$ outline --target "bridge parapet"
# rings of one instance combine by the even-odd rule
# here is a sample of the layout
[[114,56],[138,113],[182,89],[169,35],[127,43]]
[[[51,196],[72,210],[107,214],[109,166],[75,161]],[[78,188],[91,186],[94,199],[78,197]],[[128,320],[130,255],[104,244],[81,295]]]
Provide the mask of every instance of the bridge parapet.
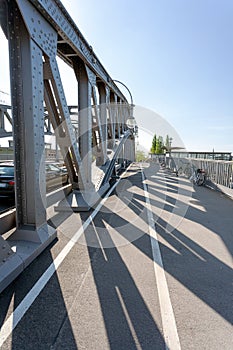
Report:
[[206,159],[186,158],[166,157],[166,163],[169,168],[188,177],[191,177],[193,173],[196,169],[201,169],[205,170],[206,177],[206,181],[208,185],[217,190],[219,190],[225,193],[233,198],[233,161],[213,160]]

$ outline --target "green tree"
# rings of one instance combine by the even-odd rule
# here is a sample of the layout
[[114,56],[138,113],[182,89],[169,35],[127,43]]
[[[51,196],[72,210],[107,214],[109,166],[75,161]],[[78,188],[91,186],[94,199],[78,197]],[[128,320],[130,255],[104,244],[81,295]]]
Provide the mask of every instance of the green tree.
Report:
[[142,151],[141,150],[137,150],[136,153],[136,160],[137,162],[144,161],[148,158],[147,157],[146,154]]
[[156,154],[160,154],[164,153],[164,146],[163,137],[161,136],[159,136],[156,141],[156,150],[155,152]]
[[157,140],[156,134],[155,134],[152,141],[151,152],[153,154],[157,153],[156,152],[156,138]]

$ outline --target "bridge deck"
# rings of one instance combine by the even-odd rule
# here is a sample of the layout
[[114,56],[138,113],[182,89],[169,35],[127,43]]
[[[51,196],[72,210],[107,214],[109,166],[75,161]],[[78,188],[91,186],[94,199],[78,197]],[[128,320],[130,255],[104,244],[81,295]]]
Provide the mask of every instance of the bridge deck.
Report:
[[[58,240],[42,253],[0,296],[0,313],[1,335],[0,346],[2,350],[15,349],[115,349],[165,349],[165,345],[170,349],[232,349],[233,343],[232,323],[233,319],[233,276],[232,272],[233,230],[233,201],[221,194],[202,187],[192,187],[188,180],[176,177],[163,171],[155,164],[142,164],[143,176],[139,164],[132,164],[98,212],[86,213],[52,213],[50,220],[53,225],[58,226]],[[86,229],[82,234],[82,223]]]

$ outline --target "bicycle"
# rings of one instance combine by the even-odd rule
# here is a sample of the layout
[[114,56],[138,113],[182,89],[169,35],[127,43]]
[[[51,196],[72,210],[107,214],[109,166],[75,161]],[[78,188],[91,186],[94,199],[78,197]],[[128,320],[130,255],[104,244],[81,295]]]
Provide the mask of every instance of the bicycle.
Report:
[[182,168],[182,166],[175,170],[176,176],[183,175],[187,177],[188,178],[190,178],[192,175],[192,170],[190,164],[185,164]]
[[191,178],[191,179],[195,185],[200,186],[205,185],[206,179],[206,173],[204,169],[201,169],[199,168],[195,170]]

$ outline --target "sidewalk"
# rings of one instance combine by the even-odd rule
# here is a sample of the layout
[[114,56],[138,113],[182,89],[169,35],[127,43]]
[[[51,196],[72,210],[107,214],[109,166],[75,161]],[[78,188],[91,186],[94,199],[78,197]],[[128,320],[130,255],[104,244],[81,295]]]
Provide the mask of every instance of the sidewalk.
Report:
[[[163,304],[158,294],[161,281],[156,278],[153,247],[155,243],[154,238],[149,236],[148,211],[139,164],[133,164],[99,211],[76,244],[74,235],[85,221],[90,219],[90,213],[56,214],[50,219],[53,225],[58,226],[58,239],[29,266],[0,296],[0,321],[1,327],[25,297],[29,307],[28,294],[40,277],[44,275],[49,266],[63,254],[63,259],[58,268],[39,295],[2,346],[2,350],[54,349],[81,350],[165,349],[165,344],[169,341],[164,336],[174,331],[166,329],[166,322],[163,318]],[[160,170],[156,164],[142,164],[156,231],[157,231],[161,255],[181,349],[231,350],[233,342],[232,330],[233,312],[233,275],[232,271],[233,233],[233,201],[221,194],[202,187],[192,187],[188,180],[175,177]],[[172,344],[171,349],[179,349],[178,344]],[[74,243],[68,252],[66,244]],[[13,317],[15,321],[19,314],[15,313]]]

